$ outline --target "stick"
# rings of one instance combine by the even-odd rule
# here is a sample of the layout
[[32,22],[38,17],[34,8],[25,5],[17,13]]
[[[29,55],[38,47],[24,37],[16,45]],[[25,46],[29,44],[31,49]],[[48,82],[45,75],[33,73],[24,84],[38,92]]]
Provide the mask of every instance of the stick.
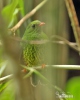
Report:
[[23,24],[25,20],[29,18],[37,12],[48,0],[44,0],[30,12],[23,17],[15,26],[10,29],[13,33],[14,32]]

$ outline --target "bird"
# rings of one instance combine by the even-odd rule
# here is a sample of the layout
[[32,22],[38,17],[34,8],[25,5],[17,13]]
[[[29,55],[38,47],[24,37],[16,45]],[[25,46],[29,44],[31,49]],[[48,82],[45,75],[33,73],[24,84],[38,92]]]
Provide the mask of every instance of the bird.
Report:
[[39,42],[40,41],[44,41],[48,40],[48,36],[42,31],[42,27],[45,23],[38,20],[35,20],[30,23],[29,24],[26,29],[22,37],[22,41],[36,41],[32,43],[28,42],[30,43],[23,43],[25,42],[21,43],[22,47],[22,57],[25,65],[30,67],[34,67],[41,66],[45,65],[45,54],[44,56],[45,52],[45,48],[46,50],[45,45],[47,43]]

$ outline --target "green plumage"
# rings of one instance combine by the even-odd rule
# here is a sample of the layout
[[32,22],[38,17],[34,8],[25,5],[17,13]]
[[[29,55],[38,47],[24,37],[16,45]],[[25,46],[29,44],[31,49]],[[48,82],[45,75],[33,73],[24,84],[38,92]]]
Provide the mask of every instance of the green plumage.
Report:
[[[45,64],[45,55],[44,57],[45,49],[45,44],[41,43],[42,44],[39,44],[36,42],[36,44],[24,43],[22,43],[23,53],[22,51],[23,60],[26,65],[31,67],[34,66],[39,66],[37,65],[42,66],[42,64]],[[32,22],[27,26],[27,27],[25,32],[22,38],[22,40],[34,41],[38,40],[37,41],[43,40],[48,40],[48,38],[46,34],[44,33],[43,32],[41,27],[43,23],[44,25],[44,23],[37,20],[36,20]]]
[[[23,58],[26,65],[31,66],[36,66],[41,65],[45,62],[42,61],[44,61],[43,54],[44,48],[44,44],[26,44],[28,43],[25,44],[24,42],[23,47]],[[22,40],[26,40],[30,41],[35,40],[33,41],[38,40],[36,41],[43,40],[47,40],[48,38],[46,34],[42,32],[42,30],[40,24],[41,22],[37,20],[36,20],[32,22],[28,25],[26,30],[22,38]]]

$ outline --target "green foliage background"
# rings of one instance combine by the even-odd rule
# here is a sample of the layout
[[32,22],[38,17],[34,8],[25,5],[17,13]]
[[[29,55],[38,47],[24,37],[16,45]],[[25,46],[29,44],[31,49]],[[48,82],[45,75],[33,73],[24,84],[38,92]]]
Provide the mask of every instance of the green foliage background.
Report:
[[[39,20],[43,20],[47,23],[45,28],[44,29],[44,30],[49,37],[51,37],[54,35],[58,35],[63,37],[67,39],[68,38],[68,34],[65,33],[69,32],[68,30],[68,25],[67,16],[65,8],[64,1],[62,0],[50,0],[52,1],[48,1],[48,3],[43,7],[33,16],[23,23],[23,25],[17,30],[16,35],[17,36],[22,36],[26,27],[27,23],[28,23],[32,20],[39,19]],[[57,99],[61,100],[65,100],[61,98],[56,98],[54,88],[51,88],[54,90],[50,91],[51,90],[47,88],[51,85],[49,83],[49,86],[40,86],[36,88],[29,86],[28,82],[25,84],[26,88],[22,90],[19,90],[19,89],[18,85],[14,86],[15,82],[17,84],[19,80],[17,81],[13,81],[12,77],[11,79],[3,80],[5,81],[0,82],[0,100],[18,100],[20,98],[22,99],[21,100],[58,100]],[[15,24],[17,24],[19,20],[23,17],[37,5],[42,1],[40,0],[20,0],[1,0],[1,4],[3,4],[1,8],[1,14],[7,25],[6,24],[7,28],[8,29],[12,28]],[[55,84],[65,91],[68,92],[70,92],[73,96],[73,98],[64,98],[67,100],[79,100],[80,98],[79,94],[77,94],[77,90],[79,92],[80,87],[79,84],[80,77],[71,79],[66,85],[67,74],[67,70],[61,69],[53,69],[55,68],[48,70],[46,77],[47,75],[48,77],[48,82],[50,82],[53,84]],[[49,63],[52,64],[68,64],[68,47],[65,45],[54,44],[54,46],[53,43],[48,47],[49,57]],[[12,74],[13,73],[12,69],[13,70],[11,66],[12,66],[12,59],[8,58],[7,59],[11,62],[9,66],[10,66],[8,69],[8,61],[6,60],[4,47],[0,45],[0,79],[5,76],[5,78],[8,74]],[[20,93],[20,92],[25,95],[25,90],[29,92],[28,93],[26,92],[28,98],[28,96],[30,97],[27,99],[26,99],[24,95],[23,99],[21,97],[17,98],[16,97],[16,93]],[[40,76],[45,80],[46,80],[41,74]],[[20,82],[22,82],[22,79],[19,83],[21,86]],[[34,92],[36,96],[34,98]],[[21,96],[20,94],[17,95]],[[9,34],[12,35],[12,33]],[[25,87],[23,86],[22,86],[23,88]],[[32,90],[30,91],[29,89],[30,89]],[[1,40],[1,35],[0,38]],[[15,63],[14,65],[16,66]],[[32,98],[30,98],[31,97],[32,95]],[[6,3],[4,2],[6,1]],[[0,32],[1,34],[1,30]],[[31,88],[27,88],[29,87]],[[33,89],[33,93],[32,91]],[[73,63],[74,65],[74,62]],[[16,92],[17,91],[19,92]]]

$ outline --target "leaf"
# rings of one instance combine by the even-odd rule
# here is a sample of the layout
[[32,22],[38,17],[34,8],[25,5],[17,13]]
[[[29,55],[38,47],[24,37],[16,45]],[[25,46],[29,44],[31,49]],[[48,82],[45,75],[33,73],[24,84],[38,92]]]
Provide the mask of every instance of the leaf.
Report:
[[18,4],[19,0],[13,0],[12,3],[3,8],[2,12],[1,12],[6,21],[7,21],[8,25],[9,25],[12,19],[14,11],[15,11],[16,7]]
[[[67,99],[72,100],[80,100],[80,77],[73,77],[75,78],[71,78],[67,83],[66,88],[66,92],[68,92],[69,98]],[[71,97],[70,98],[70,96],[71,96]]]
[[0,100],[15,100],[14,91],[14,89],[12,85],[14,85],[10,82],[6,82],[8,83],[4,83],[6,84],[1,87],[5,87],[6,86],[6,88],[4,89],[5,90],[1,92],[0,96]]
[[24,1],[23,0],[19,0],[19,6],[22,16],[26,15],[25,14],[24,9]]
[[5,69],[8,63],[9,62],[5,61],[1,63],[0,64],[0,77],[1,75]]
[[0,84],[0,92],[1,92],[9,85],[11,81],[7,81],[9,82],[1,83]]
[[11,22],[9,23],[8,27],[11,27],[14,23],[14,21],[17,22],[17,15],[16,17],[17,13],[21,10],[18,8],[17,7],[14,11]]
[[31,67],[27,67],[23,65],[21,65],[22,67],[30,71],[30,73],[23,78],[25,78],[30,76],[31,74],[30,75],[31,71],[33,74],[33,72],[45,81],[49,86],[49,88],[53,88],[59,91],[59,92],[63,92],[60,88],[54,85],[45,77],[38,71],[35,69]]

